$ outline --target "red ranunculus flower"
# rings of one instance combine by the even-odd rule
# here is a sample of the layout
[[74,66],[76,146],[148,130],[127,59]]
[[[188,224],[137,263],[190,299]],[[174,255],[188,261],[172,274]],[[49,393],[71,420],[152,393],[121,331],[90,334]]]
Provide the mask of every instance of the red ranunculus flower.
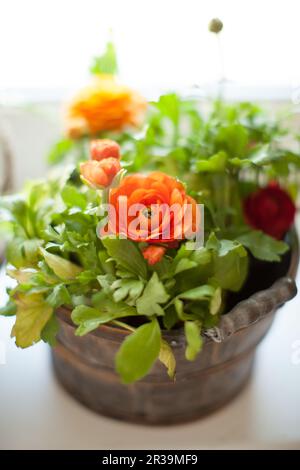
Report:
[[256,229],[261,230],[267,234],[277,239],[282,239],[285,234],[293,223],[296,211],[296,208],[289,194],[279,186],[279,184],[275,182],[271,182],[265,187],[249,195],[244,202],[244,213],[246,221],[250,226]]

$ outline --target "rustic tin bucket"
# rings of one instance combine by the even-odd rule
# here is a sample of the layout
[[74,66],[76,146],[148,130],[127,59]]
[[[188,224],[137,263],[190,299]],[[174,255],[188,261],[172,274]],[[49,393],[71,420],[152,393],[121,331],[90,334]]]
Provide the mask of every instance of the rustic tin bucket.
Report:
[[[63,386],[79,401],[97,412],[114,418],[146,424],[173,424],[197,419],[222,406],[238,394],[250,377],[256,348],[271,326],[277,308],[296,295],[295,277],[299,258],[297,237],[294,231],[291,235],[291,250],[289,255],[279,267],[284,270],[281,277],[268,287],[237,303],[227,314],[223,315],[218,328],[213,330],[204,340],[204,347],[195,362],[189,362],[184,358],[185,344],[184,334],[181,329],[164,332],[164,338],[171,344],[176,357],[177,365],[176,382],[169,379],[163,366],[157,361],[150,374],[140,381],[128,386],[122,384],[114,369],[114,355],[128,332],[116,327],[105,325],[83,337],[76,337],[69,310],[62,308],[58,310],[57,315],[60,325],[57,345],[53,350],[53,363],[56,376]],[[274,272],[270,272],[269,283],[273,281]],[[259,278],[259,270],[254,277]]]

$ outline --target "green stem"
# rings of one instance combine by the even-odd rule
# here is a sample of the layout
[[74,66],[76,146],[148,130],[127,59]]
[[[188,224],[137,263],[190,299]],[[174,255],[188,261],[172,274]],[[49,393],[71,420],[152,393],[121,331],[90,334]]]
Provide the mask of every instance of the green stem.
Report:
[[136,329],[128,325],[127,324],[117,320],[113,320],[111,323],[124,329],[126,329],[132,332],[136,331],[134,330]]

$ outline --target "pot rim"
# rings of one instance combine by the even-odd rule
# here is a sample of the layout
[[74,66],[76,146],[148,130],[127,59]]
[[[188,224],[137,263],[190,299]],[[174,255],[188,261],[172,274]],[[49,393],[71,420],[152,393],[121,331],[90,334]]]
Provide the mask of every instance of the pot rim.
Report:
[[[295,281],[299,260],[299,239],[295,226],[290,230],[291,242],[291,258],[289,268],[286,275],[280,278],[272,285],[267,289],[256,292],[246,299],[239,302],[227,313],[221,316],[220,323],[215,327],[209,330],[210,334],[204,332],[207,341],[213,341],[222,342],[227,338],[239,331],[250,326],[263,318],[297,294],[297,289]],[[104,324],[87,334],[98,336],[121,337],[122,340],[131,333],[130,331],[114,325]],[[183,326],[175,330],[163,330],[163,335],[166,340],[177,342],[184,337]],[[71,308],[63,306],[57,309],[58,316],[61,320],[76,328],[70,317]]]

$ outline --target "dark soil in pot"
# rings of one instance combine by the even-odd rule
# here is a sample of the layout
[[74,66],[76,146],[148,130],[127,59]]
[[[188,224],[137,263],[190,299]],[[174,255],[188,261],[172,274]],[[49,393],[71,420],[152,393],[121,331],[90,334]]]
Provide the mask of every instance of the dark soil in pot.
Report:
[[[267,289],[272,286],[276,280],[286,275],[291,264],[292,251],[288,250],[282,257],[280,262],[269,262],[256,259],[249,252],[249,272],[248,277],[243,287],[238,293],[230,292],[226,299],[226,311],[228,312],[239,302],[248,298],[258,291]],[[293,238],[295,235],[287,234],[285,241],[291,246],[293,243]]]

